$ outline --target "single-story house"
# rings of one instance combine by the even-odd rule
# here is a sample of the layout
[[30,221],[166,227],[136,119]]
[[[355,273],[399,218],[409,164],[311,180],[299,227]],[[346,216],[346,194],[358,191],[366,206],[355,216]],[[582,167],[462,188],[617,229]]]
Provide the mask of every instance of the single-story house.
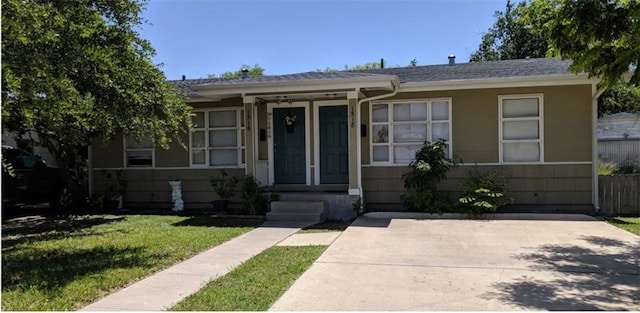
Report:
[[[466,172],[474,166],[503,173],[508,177],[515,203],[538,205],[556,204],[597,206],[596,143],[597,79],[568,71],[569,61],[548,58],[462,63],[456,63],[454,57],[442,65],[389,68],[360,71],[316,72],[231,79],[185,79],[172,82],[186,95],[193,110],[194,130],[184,140],[188,145],[188,151],[176,144],[168,150],[155,149],[147,143],[137,143],[122,137],[113,139],[107,146],[97,144],[92,147],[91,158],[93,191],[105,190],[107,181],[101,173],[120,169],[127,181],[127,203],[171,206],[170,180],[182,179],[182,194],[186,207],[210,206],[216,198],[208,179],[224,168],[231,175],[243,176],[251,173],[265,185],[275,185],[278,191],[294,191],[312,197],[313,191],[338,192],[350,196],[352,202],[360,196],[367,210],[401,209],[400,197],[404,192],[401,177],[422,142],[443,139],[448,143],[448,155],[458,155],[465,163],[451,172],[441,188],[455,193]],[[330,210],[328,218],[340,218],[353,214],[350,207]]]
[[620,166],[625,165],[633,165],[640,166],[640,113],[618,113],[606,116],[598,119],[597,131],[598,147],[598,155],[600,161],[613,162]]

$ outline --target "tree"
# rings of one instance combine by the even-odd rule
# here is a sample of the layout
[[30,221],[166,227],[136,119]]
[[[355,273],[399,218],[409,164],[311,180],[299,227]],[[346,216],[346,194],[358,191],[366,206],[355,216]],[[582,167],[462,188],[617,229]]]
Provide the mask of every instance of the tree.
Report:
[[90,144],[92,138],[101,135],[106,142],[119,133],[139,139],[150,134],[155,145],[167,148],[169,143],[180,139],[180,133],[186,133],[190,126],[190,108],[175,87],[168,82],[159,68],[150,61],[155,52],[150,43],[140,38],[136,30],[143,22],[141,14],[145,2],[137,0],[97,0],[75,1],[39,0],[4,0],[2,6],[2,130],[19,134],[36,133],[40,144],[48,148],[57,159],[69,179],[70,175],[68,168],[81,164],[80,149]]
[[599,86],[610,87],[627,80],[627,74],[631,73],[629,84],[640,87],[640,73],[637,68],[640,61],[640,2],[635,0],[532,0],[529,6],[523,12],[524,21],[531,25],[534,33],[549,39],[551,55],[573,60],[571,67],[572,72],[585,72],[592,76],[597,76],[603,78]]
[[497,11],[494,14],[495,21],[488,31],[482,35],[482,40],[477,50],[471,54],[470,61],[474,62],[483,61],[517,59],[523,59],[527,57],[544,57],[547,51],[547,42],[542,36],[531,31],[529,25],[522,21],[521,16],[523,11],[527,6],[525,1],[521,2],[516,6],[509,0],[506,5],[505,12]]
[[640,87],[634,87],[623,84],[619,84],[606,90],[598,99],[598,116],[600,117],[621,112],[630,112],[628,113],[640,112]]
[[[243,69],[248,71],[248,77],[259,77],[264,75],[264,69],[257,64],[252,67],[246,65],[242,65],[241,68],[235,71],[228,71],[221,74],[220,78],[230,79],[242,77],[243,73]],[[217,78],[216,74],[208,74],[208,78]]]

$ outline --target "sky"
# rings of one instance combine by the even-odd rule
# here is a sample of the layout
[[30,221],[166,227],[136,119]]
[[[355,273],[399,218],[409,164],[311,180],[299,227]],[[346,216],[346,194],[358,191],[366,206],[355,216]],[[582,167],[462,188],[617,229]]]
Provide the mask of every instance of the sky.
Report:
[[327,68],[344,69],[345,64],[351,66],[385,60],[385,67],[406,66],[415,58],[419,65],[444,64],[448,62],[447,55],[454,54],[458,63],[468,63],[470,54],[478,48],[482,35],[493,23],[495,10],[504,11],[506,0],[401,0],[397,1],[383,0],[288,0],[239,0],[233,1],[211,0],[149,0],[142,16],[148,21],[140,30],[141,37],[150,41],[157,52],[153,62],[164,64],[161,68],[168,79],[180,79],[183,74],[189,79],[238,70],[244,64],[251,66],[258,65],[265,69],[265,75],[273,75],[314,71]]

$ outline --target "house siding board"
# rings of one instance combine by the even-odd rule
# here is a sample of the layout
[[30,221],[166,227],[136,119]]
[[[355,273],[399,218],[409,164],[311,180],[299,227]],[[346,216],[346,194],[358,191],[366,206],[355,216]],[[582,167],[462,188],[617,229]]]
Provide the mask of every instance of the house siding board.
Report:
[[[452,101],[452,139],[453,153],[468,163],[499,163],[498,112],[498,96],[503,95],[534,94],[544,94],[544,156],[546,162],[579,162],[591,160],[591,84],[581,85],[547,87],[504,88],[445,91],[400,93],[393,97],[378,101],[451,97]],[[368,139],[362,141],[363,164],[370,164],[369,155],[370,143]],[[369,126],[368,104],[363,107],[363,122]],[[365,115],[365,106],[367,110]]]
[[115,135],[106,145],[103,144],[103,140],[101,136],[96,137],[93,141],[92,150],[93,161],[92,166],[95,168],[120,168],[124,167],[124,156],[123,137],[119,135]]
[[[123,179],[127,180],[127,192],[126,199],[127,203],[135,205],[135,203],[163,203],[170,206],[171,200],[171,188],[168,181],[178,179],[182,180],[182,198],[189,207],[197,207],[202,204],[206,206],[210,206],[210,202],[218,198],[210,184],[210,177],[214,175],[220,176],[220,169],[137,169],[135,170],[122,170]],[[104,193],[108,191],[110,185],[114,184],[116,170],[96,170],[94,177],[94,192],[98,194]],[[245,177],[244,169],[225,169],[230,176],[236,176],[242,179]],[[240,201],[241,195],[239,190],[231,201]],[[112,179],[108,180],[105,173],[111,173]]]
[[188,148],[189,142],[189,138],[188,134],[180,134],[180,138],[185,147],[181,146],[179,142],[173,142],[169,144],[169,149],[157,148],[155,150],[155,167],[159,168],[166,167],[189,167],[189,153]]
[[[540,165],[482,165],[478,167],[482,171],[495,171],[504,175],[508,178],[511,190],[511,194],[517,204],[591,204],[592,191],[591,164],[542,164]],[[363,176],[364,198],[366,203],[375,204],[384,204],[395,203],[400,204],[400,197],[405,191],[402,186],[401,175],[407,171],[407,167],[363,167]],[[447,179],[440,184],[440,189],[449,192],[453,200],[459,196],[459,184],[464,180],[467,172],[473,168],[472,166],[460,166],[451,170]]]
[[567,86],[548,88],[543,88],[544,100],[544,127],[545,161],[550,162],[581,161],[591,161],[592,142],[591,89],[591,85],[580,85],[578,86]]

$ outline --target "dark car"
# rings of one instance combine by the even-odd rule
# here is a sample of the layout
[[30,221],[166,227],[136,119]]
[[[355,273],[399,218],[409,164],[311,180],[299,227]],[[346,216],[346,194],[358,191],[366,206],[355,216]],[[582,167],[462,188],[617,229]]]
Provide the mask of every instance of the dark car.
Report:
[[[2,183],[2,201],[3,205],[20,204],[31,204],[48,202],[51,208],[58,209],[68,206],[71,198],[68,189],[64,183],[61,169],[47,165],[40,155],[35,155],[21,149],[10,146],[2,145],[3,164]],[[13,169],[14,175],[10,175],[9,171],[4,167],[9,164]]]

